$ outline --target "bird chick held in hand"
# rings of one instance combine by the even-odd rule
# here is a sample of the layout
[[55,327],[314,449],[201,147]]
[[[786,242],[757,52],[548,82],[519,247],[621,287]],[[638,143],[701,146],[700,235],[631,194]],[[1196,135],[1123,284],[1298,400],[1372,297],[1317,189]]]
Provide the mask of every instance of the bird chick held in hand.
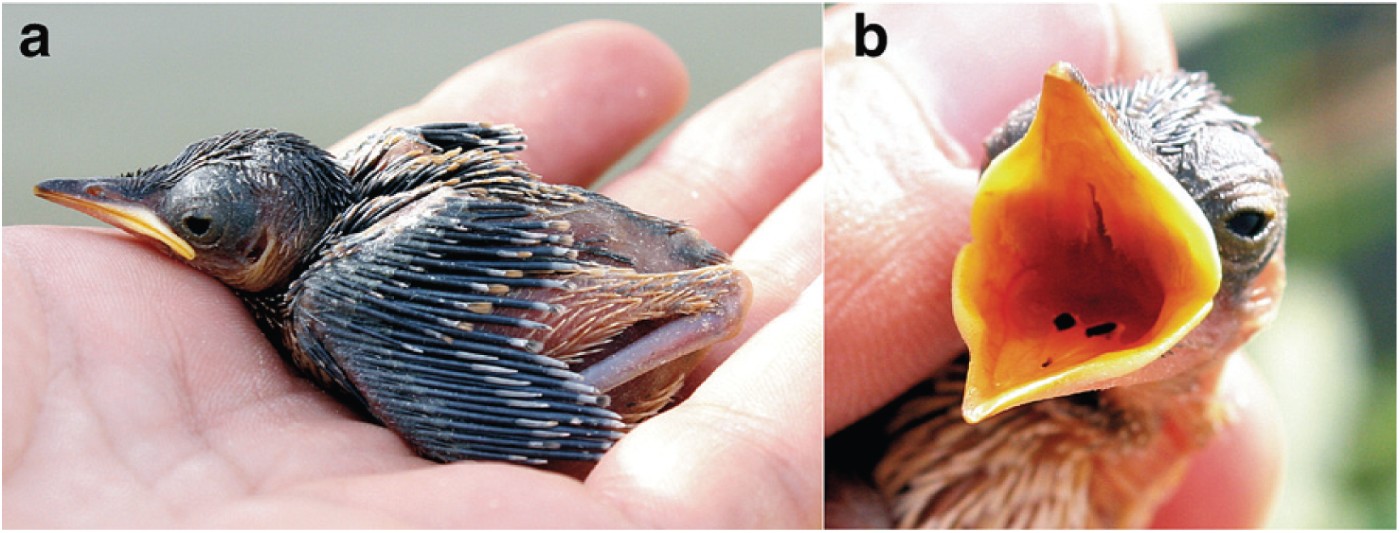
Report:
[[46,180],[34,193],[154,241],[183,262],[222,281],[238,294],[268,337],[290,363],[315,382],[396,432],[423,457],[438,461],[481,459],[543,464],[551,460],[597,460],[629,427],[666,407],[709,345],[737,334],[751,293],[746,277],[690,227],[633,211],[603,196],[576,187],[544,183],[510,153],[523,149],[524,134],[512,127],[460,122],[393,129],[371,137],[344,159],[337,159],[297,135],[271,130],[243,130],[196,142],[168,164],[112,178]]
[[1073,67],[1061,62],[1045,73],[1042,95],[1017,109],[987,142],[988,159],[971,212],[972,241],[958,255],[953,274],[953,312],[969,356],[911,391],[885,413],[889,445],[871,475],[898,527],[1021,527],[1145,527],[1157,507],[1177,484],[1188,459],[1227,421],[1215,401],[1216,384],[1227,358],[1273,316],[1282,290],[1286,191],[1275,155],[1253,127],[1259,120],[1234,113],[1204,74],[1182,72],[1149,76],[1130,84],[1089,87]]

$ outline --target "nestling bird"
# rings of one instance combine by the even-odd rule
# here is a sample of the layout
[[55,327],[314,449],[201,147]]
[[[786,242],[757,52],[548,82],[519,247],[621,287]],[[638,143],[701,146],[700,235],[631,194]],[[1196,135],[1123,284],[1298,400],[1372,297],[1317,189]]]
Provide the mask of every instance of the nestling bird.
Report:
[[953,271],[953,311],[969,354],[849,431],[867,431],[865,451],[873,453],[863,480],[875,489],[890,525],[907,528],[1143,528],[1178,482],[1188,460],[1229,418],[1216,399],[1216,386],[1226,359],[1273,316],[1282,291],[1286,190],[1276,156],[1254,129],[1258,119],[1235,114],[1203,73],[1158,73],[1130,83],[1090,87],[1073,67],[1061,62],[1047,71],[1040,96],[1020,106],[986,142],[987,158],[971,212],[972,241],[959,252]]
[[513,153],[523,148],[524,135],[515,128],[468,122],[392,129],[371,137],[341,160],[296,135],[272,130],[241,130],[193,143],[171,163],[112,178],[46,180],[34,193],[150,239],[183,262],[224,282],[244,301],[255,320],[288,362],[316,383],[396,432],[422,456],[440,462],[477,459],[543,464],[552,460],[596,460],[632,425],[665,408],[709,345],[736,334],[751,293],[745,276],[691,227],[636,212],[590,190],[541,182]]

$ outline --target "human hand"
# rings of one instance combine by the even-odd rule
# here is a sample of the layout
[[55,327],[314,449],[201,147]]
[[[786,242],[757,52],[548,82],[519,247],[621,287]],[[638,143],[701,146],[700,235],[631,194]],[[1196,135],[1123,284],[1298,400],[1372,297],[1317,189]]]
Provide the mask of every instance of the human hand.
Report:
[[[1164,22],[1155,11],[1123,6],[1017,6],[1002,7],[966,6],[870,6],[837,8],[828,12],[826,28],[826,172],[828,183],[825,254],[827,268],[826,431],[829,436],[896,397],[965,350],[952,318],[950,289],[953,259],[969,238],[968,216],[983,151],[981,142],[1016,106],[1039,91],[1043,71],[1057,61],[1070,61],[1093,83],[1133,78],[1145,72],[1175,69],[1175,53]],[[1221,386],[1238,420],[1197,457],[1176,496],[1160,510],[1155,525],[1167,527],[1244,527],[1261,525],[1276,484],[1279,461],[1277,421],[1272,401],[1251,366],[1241,358],[1231,363]],[[878,61],[854,57],[854,11],[886,27],[892,43]]]
[[[4,455],[5,525],[35,527],[652,527],[802,527],[820,524],[820,420],[812,407],[820,395],[820,184],[810,178],[820,164],[820,60],[813,52],[789,57],[693,117],[639,168],[603,187],[602,192],[645,213],[690,221],[716,246],[731,252],[756,289],[742,335],[715,348],[696,378],[712,373],[683,403],[637,428],[607,454],[585,481],[517,465],[466,462],[441,466],[419,458],[391,431],[364,421],[288,369],[228,288],[116,230],[25,227],[4,230]],[[559,29],[482,60],[455,75],[415,105],[393,112],[331,150],[342,151],[365,133],[392,125],[461,120],[514,122],[532,136],[523,159],[548,181],[585,185],[680,109],[688,83],[680,60],[655,37],[624,23],[590,22]]]

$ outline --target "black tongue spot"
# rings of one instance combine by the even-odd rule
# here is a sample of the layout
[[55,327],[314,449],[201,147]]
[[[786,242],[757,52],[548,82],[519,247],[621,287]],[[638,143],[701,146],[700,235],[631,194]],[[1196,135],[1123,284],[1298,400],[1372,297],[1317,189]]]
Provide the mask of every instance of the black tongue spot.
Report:
[[1109,322],[1100,324],[1087,328],[1085,332],[1086,337],[1092,337],[1106,335],[1114,331],[1117,327],[1116,323]]
[[1063,331],[1075,326],[1076,322],[1074,318],[1068,313],[1062,313],[1055,317],[1054,322],[1055,327],[1060,331]]

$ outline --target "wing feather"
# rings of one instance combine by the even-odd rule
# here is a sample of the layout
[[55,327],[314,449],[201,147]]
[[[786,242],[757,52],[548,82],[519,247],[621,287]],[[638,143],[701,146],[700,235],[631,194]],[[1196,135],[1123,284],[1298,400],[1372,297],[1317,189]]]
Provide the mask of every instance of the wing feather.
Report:
[[368,411],[394,429],[426,456],[437,460],[488,459],[540,464],[552,459],[595,460],[620,437],[625,426],[618,415],[607,408],[608,397],[586,382],[564,362],[540,353],[542,346],[528,336],[551,326],[522,316],[523,311],[557,313],[559,306],[542,302],[541,294],[569,289],[570,281],[556,276],[582,270],[567,223],[538,219],[533,205],[480,194],[480,188],[431,184],[428,191],[409,191],[417,200],[378,215],[373,224],[358,223],[360,230],[328,245],[326,254],[293,286],[292,313],[303,352],[346,377],[363,400]]

